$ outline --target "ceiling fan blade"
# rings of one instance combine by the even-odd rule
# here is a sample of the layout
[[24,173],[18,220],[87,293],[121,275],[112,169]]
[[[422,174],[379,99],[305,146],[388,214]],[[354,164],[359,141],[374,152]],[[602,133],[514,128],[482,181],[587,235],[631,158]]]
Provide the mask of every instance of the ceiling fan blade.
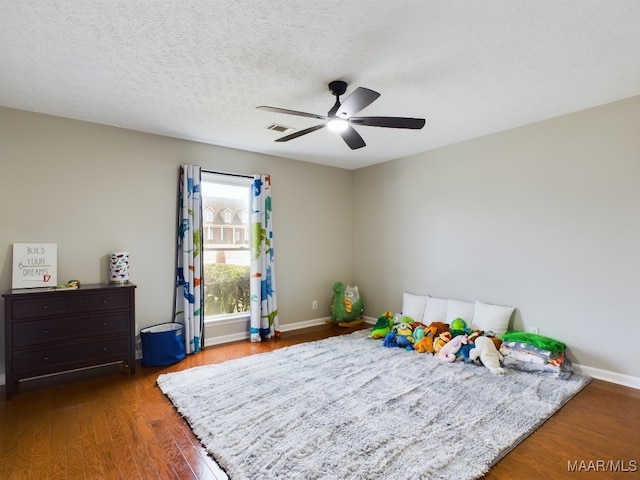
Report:
[[296,132],[286,136],[279,138],[274,141],[278,142],[285,142],[313,132],[320,129],[325,127],[327,123],[322,123],[324,124],[319,124]]
[[401,117],[353,117],[349,119],[351,123],[359,125],[393,128],[416,129],[421,129],[425,124],[425,119]]
[[363,87],[358,87],[353,93],[346,98],[337,111],[336,115],[343,118],[348,118],[357,113],[369,105],[379,97],[380,93],[374,91]]
[[259,109],[273,112],[293,115],[305,117],[315,118],[325,120],[329,119],[327,116],[309,113],[292,110],[275,107],[267,106],[258,106],[257,109]]
[[355,129],[349,125],[346,130],[340,132],[342,137],[349,147],[353,150],[361,148],[367,145],[362,138]]

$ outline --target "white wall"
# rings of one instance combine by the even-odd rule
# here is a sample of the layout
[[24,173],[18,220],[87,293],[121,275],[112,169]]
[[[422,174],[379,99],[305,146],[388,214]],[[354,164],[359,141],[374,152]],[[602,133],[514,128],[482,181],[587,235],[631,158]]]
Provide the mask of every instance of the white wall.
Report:
[[541,333],[567,342],[571,359],[582,365],[640,378],[640,363],[635,352],[640,330],[640,96],[620,102],[371,167],[354,171],[354,278],[366,298],[367,314],[376,317],[385,310],[400,311],[403,291],[468,300],[478,300],[517,307],[514,327],[538,326]]
[[[350,247],[352,243],[351,214],[352,196],[350,171],[135,132],[104,126],[4,108],[0,108],[0,292],[11,289],[12,244],[22,242],[58,243],[58,279],[61,284],[72,278],[87,284],[108,281],[107,257],[110,252],[122,250],[130,252],[130,278],[137,286],[137,328],[172,320],[178,166],[182,163],[200,164],[205,169],[246,174],[269,173],[272,177],[276,259],[276,277],[281,325],[307,321],[329,316],[333,282],[340,280],[350,282],[352,273]],[[0,379],[4,372],[4,332],[0,331]],[[216,333],[227,336],[247,328],[226,326]],[[311,302],[318,299],[319,310],[311,310]]]

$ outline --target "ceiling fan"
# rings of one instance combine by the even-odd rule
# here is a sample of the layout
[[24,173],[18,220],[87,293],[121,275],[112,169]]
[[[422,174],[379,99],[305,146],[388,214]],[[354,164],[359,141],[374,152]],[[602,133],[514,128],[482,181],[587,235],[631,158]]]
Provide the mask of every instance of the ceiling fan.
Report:
[[373,116],[367,117],[359,117],[353,116],[369,105],[379,97],[380,93],[360,86],[340,104],[340,96],[346,92],[347,82],[336,80],[328,84],[330,90],[336,98],[336,102],[326,115],[321,115],[280,108],[267,106],[257,106],[258,109],[293,115],[320,119],[324,122],[274,140],[278,142],[285,142],[321,129],[325,127],[339,132],[346,143],[352,149],[358,149],[367,145],[352,125],[359,125],[392,128],[415,129],[421,129],[425,124],[425,119],[418,118]]

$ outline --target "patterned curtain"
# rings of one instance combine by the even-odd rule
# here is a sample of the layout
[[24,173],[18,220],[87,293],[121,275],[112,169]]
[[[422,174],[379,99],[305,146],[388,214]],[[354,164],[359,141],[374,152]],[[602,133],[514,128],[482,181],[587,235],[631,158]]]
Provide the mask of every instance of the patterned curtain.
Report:
[[276,287],[274,271],[274,254],[271,195],[270,175],[255,175],[252,188],[251,235],[250,296],[251,317],[250,324],[250,341],[259,342],[263,338],[280,337],[276,295]]
[[178,203],[178,221],[176,287],[174,321],[184,324],[185,350],[187,354],[198,352],[203,345],[204,321],[204,283],[202,279],[203,266],[202,245],[202,210],[201,187],[201,170],[199,166],[187,165],[181,165],[180,170],[179,194]]

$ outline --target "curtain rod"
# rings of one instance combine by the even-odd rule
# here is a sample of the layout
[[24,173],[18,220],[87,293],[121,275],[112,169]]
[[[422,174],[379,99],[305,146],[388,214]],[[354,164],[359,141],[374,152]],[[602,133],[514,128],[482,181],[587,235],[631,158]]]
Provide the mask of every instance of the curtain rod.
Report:
[[239,174],[224,172],[202,169],[201,171],[205,173],[210,173],[214,174],[230,176],[235,177],[239,177],[244,178],[253,179],[253,175],[247,175]]

